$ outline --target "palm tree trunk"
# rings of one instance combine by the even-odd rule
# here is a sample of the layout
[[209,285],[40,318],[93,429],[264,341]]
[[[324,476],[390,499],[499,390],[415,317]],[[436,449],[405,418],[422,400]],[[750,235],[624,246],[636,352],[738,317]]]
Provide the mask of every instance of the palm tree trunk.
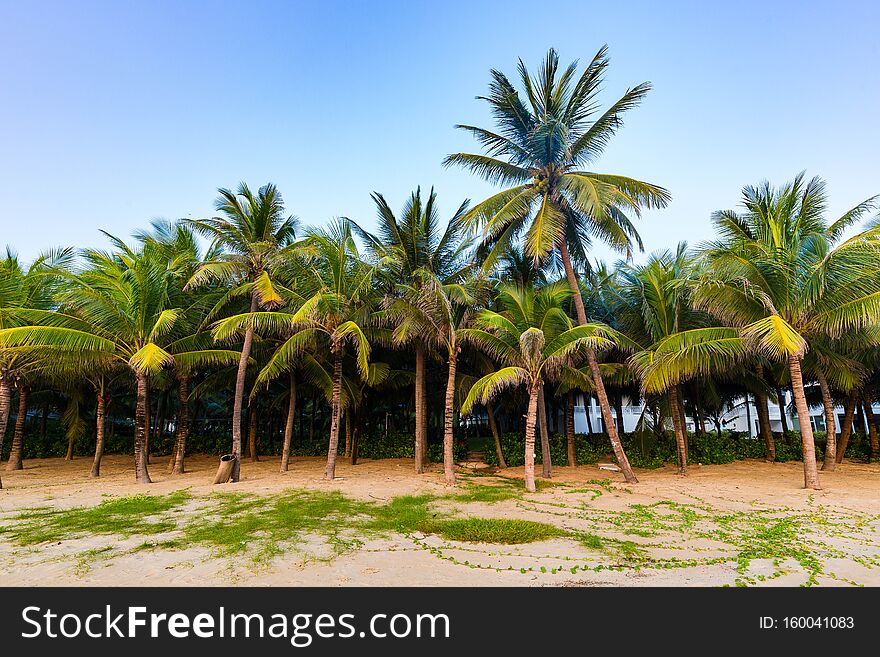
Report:
[[[2,455],[4,439],[8,423],[12,392],[11,387],[5,372],[0,371],[0,455]],[[0,480],[0,489],[2,489],[2,480]]]
[[328,480],[333,480],[335,476],[335,469],[337,457],[339,436],[340,412],[342,377],[342,351],[337,347],[331,349],[334,355],[334,370],[332,388],[332,401],[331,416],[330,439],[329,443],[327,464],[324,478]]
[[695,390],[694,403],[696,411],[696,429],[701,436],[706,434],[705,415],[702,403],[702,398],[700,394],[700,389],[698,384]]
[[543,381],[540,385],[538,395],[538,408],[539,418],[538,418],[541,442],[542,464],[542,477],[547,478],[552,478],[552,464],[550,452],[546,406],[546,402]]
[[783,438],[787,440],[789,429],[783,392],[781,386],[776,386],[777,401],[780,411],[780,417],[782,428]]
[[[150,464],[149,450],[151,430],[151,386],[148,379],[146,380],[144,393],[145,399],[145,406],[143,424],[144,422],[144,446],[143,451],[146,466]],[[70,449],[71,459],[73,453],[71,441]]]
[[685,428],[682,424],[682,414],[677,386],[673,385],[669,390],[670,413],[672,417],[677,447],[679,467],[679,475],[687,475],[687,447],[685,433]]
[[163,435],[165,417],[167,402],[167,389],[158,397],[157,406],[156,421],[153,432],[154,441],[159,444]]
[[684,398],[680,388],[678,391],[678,411],[680,418],[684,441],[685,449],[685,454],[689,456],[689,437],[687,429],[687,424],[684,406]]
[[824,376],[820,373],[817,377],[820,387],[824,408],[826,428],[826,446],[822,468],[822,470],[829,471],[834,471],[836,464],[836,426],[834,412],[834,405],[829,386]]
[[574,429],[574,406],[575,396],[573,391],[569,391],[567,395],[566,406],[566,429],[568,466],[573,467],[577,466],[576,459],[575,430]]
[[343,456],[346,458],[350,458],[351,454],[352,426],[350,418],[350,409],[345,409],[342,414],[345,425],[345,443]]
[[821,489],[818,477],[814,441],[809,412],[804,391],[800,357],[792,354],[789,358],[789,367],[792,383],[792,390],[797,411],[801,435],[803,452],[805,485],[806,488],[817,490]]
[[845,406],[845,410],[843,422],[840,435],[837,446],[836,463],[842,463],[853,428],[853,424],[855,412],[859,397],[858,390],[854,389],[849,392]]
[[530,492],[536,492],[535,475],[535,433],[537,418],[537,412],[539,397],[538,391],[539,389],[538,384],[531,384],[529,392],[529,400],[526,425],[525,447],[524,480],[526,490]]
[[775,442],[772,431],[769,415],[769,409],[767,396],[762,394],[756,394],[755,396],[760,432],[765,444],[766,451],[765,460],[769,462],[775,461]]
[[295,371],[291,370],[289,374],[289,394],[288,411],[285,425],[281,464],[281,472],[287,472],[289,467],[289,461],[290,449],[293,435],[296,412],[297,392]]
[[248,447],[250,459],[253,463],[259,461],[256,444],[257,440],[257,428],[258,416],[256,404],[254,401],[249,404],[248,427]]
[[357,464],[358,454],[358,449],[361,431],[361,410],[366,398],[366,393],[361,397],[361,402],[356,409],[353,410],[352,446],[350,456],[350,462],[353,466]]
[[[864,411],[868,426],[868,431],[870,442],[870,459],[874,460],[880,457],[880,442],[878,442],[878,432],[874,414],[873,412],[871,399],[866,397],[863,403]],[[17,421],[16,427],[19,425]]]
[[185,471],[185,450],[190,428],[189,405],[189,377],[181,375],[178,381],[178,415],[175,430],[175,442],[171,462],[171,472],[174,474],[183,474]]
[[[232,453],[235,457],[230,480],[234,482],[240,481],[240,469],[242,434],[242,414],[245,386],[247,365],[250,354],[254,332],[253,327],[246,328],[237,373],[233,408],[232,431]],[[251,313],[256,312],[258,305],[256,292],[252,292],[250,308]]]
[[493,436],[493,440],[499,467],[500,468],[504,469],[508,467],[504,458],[500,440],[500,436],[496,419],[494,413],[494,409],[490,401],[486,405],[488,423]]
[[[588,349],[587,356],[596,393],[603,419],[611,444],[627,483],[638,483],[638,480],[633,472],[613,422],[610,405],[594,350]],[[573,269],[571,258],[564,238],[559,245],[560,254],[563,262],[568,282],[572,292],[579,324],[587,324],[587,319],[584,305],[579,285]]]
[[136,477],[137,483],[152,483],[148,471],[148,466],[146,456],[147,439],[149,431],[147,424],[149,420],[147,407],[148,403],[148,395],[147,391],[148,385],[145,375],[136,372],[137,392],[135,427],[135,446],[134,444]]
[[29,392],[29,387],[25,385],[21,385],[19,392],[19,404],[18,413],[16,419],[10,454],[6,468],[8,471],[23,470],[23,442]]
[[415,447],[414,451],[415,471],[419,475],[424,472],[424,463],[423,454],[425,448],[427,428],[426,415],[427,404],[425,391],[426,379],[426,360],[425,347],[417,342],[415,352]]
[[448,359],[448,377],[445,395],[444,418],[444,438],[443,442],[444,464],[444,480],[446,485],[450,486],[455,484],[455,479],[453,453],[454,400],[458,352],[458,347],[452,349]]
[[102,384],[97,391],[96,420],[96,443],[95,454],[89,477],[94,478],[99,477],[105,442],[105,426],[106,404],[107,398]]
[[625,429],[623,413],[623,406],[622,393],[619,392],[615,394],[615,408],[616,430],[620,433],[624,433]]

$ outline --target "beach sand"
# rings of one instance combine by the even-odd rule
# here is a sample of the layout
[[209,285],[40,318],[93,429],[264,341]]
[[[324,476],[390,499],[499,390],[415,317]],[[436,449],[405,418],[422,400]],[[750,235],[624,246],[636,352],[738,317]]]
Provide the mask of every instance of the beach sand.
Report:
[[[173,585],[267,585],[494,586],[517,585],[558,586],[643,586],[800,585],[880,585],[880,465],[844,462],[834,473],[820,473],[822,491],[804,490],[802,464],[746,461],[716,466],[692,465],[688,477],[679,477],[673,467],[636,471],[641,483],[625,485],[621,474],[590,466],[554,468],[553,487],[496,503],[439,501],[439,507],[456,515],[534,520],[601,537],[606,547],[598,550],[565,538],[513,546],[459,543],[428,534],[369,536],[355,546],[334,556],[320,536],[306,536],[267,562],[255,563],[245,555],[230,557],[199,543],[174,549],[134,550],[145,541],[144,536],[77,535],[52,543],[19,545],[0,532],[0,585]],[[193,500],[174,514],[181,523],[199,513],[199,503],[218,491],[270,496],[291,489],[337,490],[350,497],[381,505],[396,496],[422,494],[448,498],[451,491],[442,483],[442,469],[433,463],[426,474],[416,475],[409,460],[363,461],[354,467],[339,459],[336,481],[324,481],[322,458],[292,458],[289,472],[280,474],[278,458],[242,462],[242,482],[212,486],[217,457],[189,456],[186,475],[168,475],[167,457],[154,457],[150,469],[153,485],[137,485],[131,456],[106,456],[100,479],[88,479],[90,458],[27,460],[23,471],[1,473],[4,488],[0,492],[0,527],[14,526],[17,514],[36,507],[59,509],[94,506],[109,498],[138,494],[164,495],[186,487]],[[640,547],[649,560],[640,562],[607,547],[623,542]],[[492,485],[494,477],[469,477],[459,468],[461,486]],[[520,479],[523,468],[507,468],[496,475]],[[804,563],[811,554],[820,561],[819,569]],[[786,552],[786,540],[799,547]],[[742,557],[756,550],[744,567]]]

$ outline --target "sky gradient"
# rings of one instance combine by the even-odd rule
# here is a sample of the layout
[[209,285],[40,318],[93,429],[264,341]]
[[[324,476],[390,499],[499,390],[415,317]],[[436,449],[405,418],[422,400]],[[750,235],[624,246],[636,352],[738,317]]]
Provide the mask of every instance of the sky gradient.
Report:
[[[607,42],[611,63],[605,86],[606,105],[637,83],[650,80],[655,88],[628,120],[593,169],[638,177],[667,187],[674,198],[668,209],[646,213],[638,225],[648,251],[711,239],[710,212],[737,205],[741,187],[765,179],[781,184],[802,170],[827,179],[831,213],[838,214],[880,190],[880,40],[880,2],[555,2],[304,2],[0,2],[0,190],[3,194],[0,245],[9,244],[26,260],[49,246],[108,246],[99,228],[125,238],[154,218],[210,216],[217,188],[277,183],[289,210],[305,224],[320,225],[337,216],[349,216],[366,227],[375,225],[371,192],[379,190],[396,210],[416,186],[435,187],[445,217],[465,198],[480,200],[494,189],[464,171],[443,169],[442,157],[457,150],[477,151],[476,142],[453,124],[492,125],[486,106],[473,97],[486,91],[491,67],[514,76],[518,56],[533,70],[552,45],[564,63],[588,60]],[[616,259],[607,249],[595,248],[596,257]]]

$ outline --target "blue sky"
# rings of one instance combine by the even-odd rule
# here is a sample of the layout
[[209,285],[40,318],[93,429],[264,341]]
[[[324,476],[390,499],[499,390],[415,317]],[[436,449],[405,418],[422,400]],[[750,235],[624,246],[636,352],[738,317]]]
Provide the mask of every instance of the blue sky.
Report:
[[[611,64],[605,87],[609,103],[628,87],[649,79],[655,89],[634,112],[594,169],[639,177],[668,187],[674,198],[668,209],[645,214],[639,226],[648,251],[711,238],[710,212],[737,205],[740,187],[765,179],[782,183],[804,169],[828,180],[831,212],[839,213],[880,190],[880,49],[877,32],[880,10],[875,2],[535,2],[159,2],[0,2],[0,191],[3,195],[0,244],[9,243],[26,259],[53,245],[107,246],[99,228],[124,237],[153,219],[210,216],[217,187],[276,182],[290,211],[312,226],[343,215],[373,226],[372,190],[382,192],[396,209],[415,186],[436,187],[443,213],[451,213],[464,198],[481,199],[492,188],[462,171],[442,169],[441,160],[450,152],[477,149],[473,139],[452,127],[456,122],[492,126],[487,110],[474,96],[485,92],[492,66],[514,75],[518,56],[535,69],[549,46],[557,48],[563,61],[588,60],[603,43],[609,44]],[[596,256],[614,259],[608,251],[597,247]]]

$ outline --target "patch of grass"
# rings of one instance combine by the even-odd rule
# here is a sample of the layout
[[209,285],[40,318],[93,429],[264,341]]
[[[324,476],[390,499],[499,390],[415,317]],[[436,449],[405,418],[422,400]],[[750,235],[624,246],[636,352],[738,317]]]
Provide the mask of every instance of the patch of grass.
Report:
[[565,536],[567,532],[559,527],[545,523],[515,519],[481,518],[463,518],[431,523],[424,528],[428,533],[435,533],[448,540],[476,543],[488,543],[509,545],[527,543]]
[[372,517],[359,525],[364,529],[382,532],[394,532],[406,534],[421,530],[425,525],[436,520],[438,514],[431,512],[428,508],[429,503],[434,499],[430,494],[415,496],[403,496],[394,498],[384,505],[370,508],[366,510]]
[[[450,494],[447,498],[458,502],[467,503],[475,502],[494,503],[514,499],[521,499],[526,493],[524,480],[494,475],[482,475],[493,479],[492,483],[478,484],[471,481],[464,481],[465,491]],[[535,485],[538,492],[557,485],[556,483],[544,480],[538,480]]]
[[190,523],[183,530],[185,540],[190,543],[202,543],[217,548],[221,554],[230,555],[256,548],[252,556],[256,560],[266,560],[283,551],[279,543],[292,541],[306,534],[320,534],[335,544],[341,529],[352,525],[357,518],[370,510],[370,504],[353,500],[338,492],[295,490],[273,497],[262,497],[243,494],[226,494],[214,496],[220,503],[210,517]]
[[163,533],[177,528],[175,521],[166,517],[157,517],[181,506],[190,499],[189,491],[181,490],[166,496],[137,495],[107,500],[93,507],[79,507],[63,510],[41,508],[24,511],[13,517],[12,524],[4,529],[4,533],[15,542],[21,545],[30,545],[48,542],[55,542],[90,534],[110,534],[126,537],[135,535]]
[[604,541],[600,536],[586,532],[575,534],[579,542],[585,547],[592,550],[602,550],[604,546]]

